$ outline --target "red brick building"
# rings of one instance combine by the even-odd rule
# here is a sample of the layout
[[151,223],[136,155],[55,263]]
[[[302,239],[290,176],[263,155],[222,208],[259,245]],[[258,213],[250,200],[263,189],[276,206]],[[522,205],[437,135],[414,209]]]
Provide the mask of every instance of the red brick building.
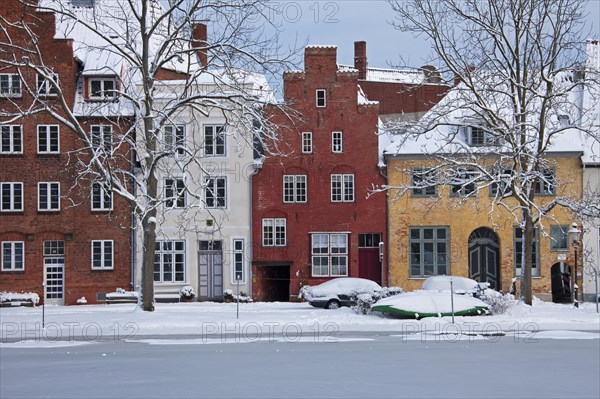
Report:
[[[0,271],[0,291],[35,292],[48,303],[74,304],[83,296],[89,304],[96,302],[99,294],[113,291],[118,287],[129,288],[131,277],[131,211],[127,202],[104,191],[102,185],[80,176],[81,164],[86,162],[87,155],[80,150],[85,146],[76,134],[40,108],[42,103],[59,109],[56,89],[32,68],[12,66],[12,60],[21,61],[26,54],[34,64],[40,65],[40,57],[6,45],[8,37],[0,33],[0,90],[0,125],[1,137],[0,160],[0,244],[2,251]],[[70,108],[89,132],[98,151],[113,152],[118,137],[129,129],[128,121],[119,114],[108,115],[101,110],[109,102],[112,109],[121,101],[111,87],[118,89],[118,76],[105,72],[95,75],[86,74],[86,65],[74,55],[73,40],[56,38],[55,15],[30,8],[25,9],[19,0],[1,0],[0,13],[7,21],[16,22],[23,20],[34,30],[43,61],[55,77]],[[33,41],[22,30],[6,26],[10,40],[26,49]],[[118,153],[128,160],[128,147],[120,147]],[[115,160],[115,166],[128,167],[128,163]],[[35,110],[30,114],[17,116],[24,110]]]
[[300,115],[300,121],[288,119],[286,115],[273,111],[268,114],[270,121],[281,126],[277,156],[267,156],[261,169],[253,178],[253,296],[259,300],[288,300],[297,296],[301,285],[319,283],[336,276],[364,277],[380,282],[385,275],[379,255],[379,243],[385,241],[386,211],[386,199],[384,195],[367,198],[371,186],[385,184],[384,175],[379,167],[378,128],[378,103],[367,101],[359,92],[357,70],[339,70],[337,63],[335,47],[306,47],[305,52],[305,70],[284,73],[284,102]]

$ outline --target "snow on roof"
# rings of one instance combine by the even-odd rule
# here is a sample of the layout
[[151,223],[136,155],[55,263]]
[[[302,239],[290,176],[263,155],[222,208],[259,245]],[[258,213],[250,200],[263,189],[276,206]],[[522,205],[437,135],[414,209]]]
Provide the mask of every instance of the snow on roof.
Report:
[[[427,82],[426,77],[422,70],[418,69],[391,69],[375,68],[367,67],[367,75],[365,80],[370,81],[409,84],[422,84]],[[338,64],[338,70],[342,72],[359,72],[354,66]]]
[[[472,147],[467,141],[466,127],[484,125],[483,120],[478,116],[471,99],[473,94],[464,84],[460,84],[450,90],[444,98],[429,111],[407,133],[396,135],[394,142],[385,149],[385,155],[415,155],[439,153],[451,154],[456,153],[478,152],[487,153],[510,152],[510,146],[501,144],[492,146]],[[548,152],[583,152],[582,136],[577,128],[563,128],[559,126],[561,115],[558,110],[551,120],[558,133],[551,138]],[[580,94],[574,89],[560,111],[565,114],[571,122],[577,121],[578,115],[577,98]],[[510,109],[506,106],[507,102],[506,96],[496,95],[487,97],[488,106],[496,110],[510,121]],[[482,92],[489,91],[492,86],[496,93],[502,93],[500,86],[505,83],[497,76],[480,74],[477,78],[481,81]],[[557,84],[568,81],[567,72],[559,77]]]

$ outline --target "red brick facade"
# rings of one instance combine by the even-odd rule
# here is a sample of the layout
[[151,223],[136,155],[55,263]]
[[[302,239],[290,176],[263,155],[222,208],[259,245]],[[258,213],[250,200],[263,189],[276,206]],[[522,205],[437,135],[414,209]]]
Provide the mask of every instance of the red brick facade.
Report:
[[[40,112],[10,122],[5,118],[0,119],[1,124],[20,125],[22,130],[22,153],[0,153],[0,183],[17,182],[23,183],[23,211],[3,210],[0,214],[0,243],[22,242],[24,247],[24,262],[22,270],[12,270],[4,268],[0,269],[0,291],[35,292],[43,299],[43,285],[45,278],[45,264],[64,264],[63,282],[64,290],[64,302],[57,298],[58,303],[75,304],[79,298],[85,297],[88,303],[95,303],[98,293],[112,292],[118,287],[129,288],[131,275],[131,212],[128,203],[115,196],[113,200],[113,211],[91,211],[90,182],[78,180],[77,150],[81,148],[81,142],[74,132],[61,125],[46,112]],[[73,55],[71,40],[54,40],[54,14],[37,12],[30,8],[24,11],[22,3],[16,0],[3,0],[0,10],[4,18],[17,21],[23,16],[35,29],[44,61],[58,76],[67,104],[74,106],[78,65]],[[92,240],[113,240],[113,270],[92,270]],[[38,211],[38,182],[58,182],[60,186],[60,209],[52,211]],[[37,131],[38,125],[59,125],[59,153],[39,154]],[[25,89],[21,96],[9,98],[0,96],[0,108],[11,113],[19,108],[26,109],[34,102]],[[44,254],[44,244],[48,241],[58,241],[64,243],[64,255],[48,253]],[[114,135],[127,129],[126,122],[88,119],[86,125],[95,123],[112,124]],[[36,86],[36,73],[30,69],[22,68],[23,85]],[[13,29],[10,34],[12,40],[24,45],[31,43],[30,39]],[[17,72],[0,59],[1,73]],[[13,51],[18,60],[23,55],[11,49],[1,49],[1,53],[10,55]],[[3,250],[3,255],[11,255]]]
[[[253,178],[253,296],[259,300],[283,300],[294,299],[302,285],[319,283],[331,279],[313,274],[313,234],[329,235],[330,245],[341,236],[347,237],[347,276],[372,278],[381,282],[381,276],[386,274],[378,257],[376,246],[359,250],[359,234],[377,234],[378,240],[385,241],[386,221],[386,200],[384,195],[367,196],[372,186],[384,184],[385,180],[378,166],[378,104],[359,104],[357,71],[344,72],[337,70],[336,47],[308,47],[305,51],[305,71],[284,73],[284,101],[300,116],[300,120],[289,119],[283,113],[271,110],[267,113],[270,120],[281,127],[278,144],[279,154],[267,156],[262,169]],[[306,176],[307,192],[306,202],[284,203],[284,175]],[[354,175],[354,198],[348,202],[332,202],[332,175]],[[263,222],[285,218],[285,245],[270,245],[265,243]],[[303,131],[312,133],[312,152],[303,154]],[[333,132],[341,132],[342,148],[332,148]],[[325,90],[325,106],[318,107],[316,93],[320,89]],[[329,259],[329,265],[336,261]]]

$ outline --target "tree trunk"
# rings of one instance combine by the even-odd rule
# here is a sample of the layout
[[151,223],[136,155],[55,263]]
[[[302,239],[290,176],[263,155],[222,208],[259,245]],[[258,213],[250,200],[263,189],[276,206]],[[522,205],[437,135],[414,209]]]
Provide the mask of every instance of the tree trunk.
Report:
[[532,278],[534,234],[534,227],[531,215],[526,209],[524,215],[525,229],[523,233],[523,256],[525,258],[521,260],[522,269],[521,290],[521,297],[524,302],[529,305],[532,305]]
[[156,211],[154,211],[149,213],[142,223],[143,229],[143,239],[142,272],[142,307],[144,311],[154,311],[154,277],[153,273],[155,252],[156,232],[156,223],[155,219]]

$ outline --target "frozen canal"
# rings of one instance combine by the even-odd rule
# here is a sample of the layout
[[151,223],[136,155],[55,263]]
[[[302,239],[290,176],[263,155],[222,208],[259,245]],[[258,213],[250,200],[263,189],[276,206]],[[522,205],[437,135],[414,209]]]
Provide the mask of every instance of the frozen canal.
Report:
[[461,340],[394,336],[389,334],[355,334],[336,338],[337,342],[315,342],[314,337],[305,337],[293,343],[276,338],[252,342],[236,343],[232,340],[181,339],[177,340],[141,339],[137,342],[104,342],[62,346],[26,348],[4,344],[0,350],[0,395],[1,399],[45,397],[63,398],[136,397],[144,398],[183,397],[235,398],[392,397],[464,397],[483,398],[508,397],[547,398],[600,398],[600,339],[534,339],[530,341],[513,337],[465,337]]

